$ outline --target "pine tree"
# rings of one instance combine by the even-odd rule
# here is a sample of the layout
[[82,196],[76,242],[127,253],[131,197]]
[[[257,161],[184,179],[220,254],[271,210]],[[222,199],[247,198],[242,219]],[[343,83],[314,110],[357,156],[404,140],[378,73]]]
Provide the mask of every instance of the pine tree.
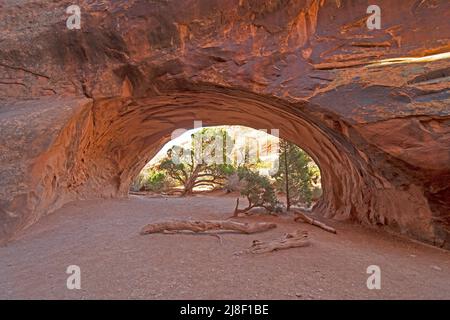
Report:
[[286,194],[286,202],[287,210],[289,210],[292,204],[303,203],[309,206],[311,204],[312,196],[312,180],[314,176],[314,170],[311,169],[312,160],[304,151],[294,144],[286,141],[280,140],[279,169],[277,173],[273,176],[277,182],[277,189]]

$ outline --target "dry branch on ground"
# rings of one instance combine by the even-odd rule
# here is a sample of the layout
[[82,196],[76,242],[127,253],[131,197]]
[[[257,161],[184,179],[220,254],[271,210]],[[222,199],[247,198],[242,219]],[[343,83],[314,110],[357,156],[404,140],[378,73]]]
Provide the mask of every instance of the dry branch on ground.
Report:
[[220,230],[225,231],[235,231],[240,233],[249,234],[266,231],[275,228],[277,224],[264,222],[252,222],[248,223],[244,222],[238,222],[227,220],[192,220],[188,221],[184,220],[175,220],[171,221],[161,222],[149,224],[143,227],[140,233],[142,235],[156,233],[191,231],[196,233],[210,231],[216,231]]
[[246,208],[242,209],[239,209],[239,203],[240,199],[238,198],[237,197],[236,204],[232,218],[233,217],[238,217],[240,213],[245,213],[243,214],[249,215],[249,211],[254,208],[260,207],[265,209],[269,212],[273,211],[272,210],[272,208],[268,205],[263,204],[265,203],[252,203],[249,197],[247,197],[249,204]]
[[298,231],[292,233],[288,233],[279,239],[267,241],[254,240],[251,247],[243,251],[243,253],[251,253],[255,254],[271,252],[273,251],[291,248],[302,247],[309,246],[310,244],[307,231],[298,230]]
[[324,223],[317,220],[311,217],[310,217],[303,213],[299,211],[295,210],[294,212],[297,216],[294,219],[296,222],[300,220],[302,221],[318,227],[324,230],[335,234],[337,233],[335,229],[333,227],[329,226]]

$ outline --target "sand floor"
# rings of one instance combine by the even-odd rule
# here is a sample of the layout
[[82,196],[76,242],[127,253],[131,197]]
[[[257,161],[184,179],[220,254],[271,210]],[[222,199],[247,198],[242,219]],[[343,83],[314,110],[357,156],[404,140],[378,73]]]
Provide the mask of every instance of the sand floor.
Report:
[[[442,250],[407,240],[381,231],[350,224],[326,221],[338,230],[337,236],[304,223],[294,223],[290,217],[256,216],[239,219],[250,221],[271,221],[279,223],[277,228],[264,233],[249,235],[227,233],[221,235],[222,242],[209,235],[182,234],[170,235],[139,235],[139,231],[145,224],[166,219],[219,219],[229,217],[235,205],[235,198],[204,195],[184,198],[172,198],[132,196],[128,199],[73,202],[41,220],[20,235],[18,239],[0,248],[0,299],[33,299],[367,299],[450,299],[450,253]],[[284,234],[298,229],[309,230],[312,246],[256,255],[235,255],[234,253],[249,247],[254,239],[265,240],[277,238]],[[378,265],[381,269],[381,290],[369,290],[366,285],[367,276],[366,269],[369,265]],[[68,265],[78,265],[81,269],[81,290],[69,290],[66,286]]]

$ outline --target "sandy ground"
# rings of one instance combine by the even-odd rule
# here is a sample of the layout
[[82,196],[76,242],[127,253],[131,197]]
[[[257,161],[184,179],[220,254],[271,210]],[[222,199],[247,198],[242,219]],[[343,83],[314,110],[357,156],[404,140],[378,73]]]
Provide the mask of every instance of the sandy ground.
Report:
[[[222,299],[397,299],[450,299],[450,253],[378,231],[359,226],[327,221],[338,229],[338,236],[309,225],[291,222],[289,218],[265,217],[249,217],[240,220],[276,221],[280,226],[270,231],[256,235],[222,234],[222,244],[217,238],[206,235],[138,235],[139,231],[146,223],[171,218],[194,218],[217,219],[228,217],[235,206],[234,198],[201,195],[187,198],[148,198],[134,195],[129,199],[76,202],[68,204],[57,212],[41,220],[8,246],[0,248],[0,299],[28,298],[45,299]],[[247,248],[254,239],[267,240],[301,228],[309,231],[312,243],[310,247],[292,249],[259,255],[234,255],[234,253]],[[66,267],[73,264],[81,267],[81,290],[68,290],[66,286]],[[366,268],[370,265],[378,265],[381,269],[381,290],[368,290]]]

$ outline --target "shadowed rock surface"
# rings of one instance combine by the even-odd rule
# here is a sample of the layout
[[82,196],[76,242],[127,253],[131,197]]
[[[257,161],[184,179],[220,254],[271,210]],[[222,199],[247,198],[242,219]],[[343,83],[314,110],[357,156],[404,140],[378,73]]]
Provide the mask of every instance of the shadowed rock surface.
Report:
[[377,1],[382,11],[382,30],[367,30],[367,1],[234,0],[147,1],[137,0],[106,3],[81,1],[81,30],[66,29],[66,1],[6,1],[0,5],[0,235],[4,240],[71,200],[126,196],[131,180],[167,140],[174,129],[192,127],[194,120],[202,120],[204,125],[243,125],[260,129],[279,128],[281,137],[297,144],[312,156],[321,169],[324,194],[314,211],[328,217],[390,227],[394,230],[438,246],[450,248],[450,83],[450,3],[446,1]]

